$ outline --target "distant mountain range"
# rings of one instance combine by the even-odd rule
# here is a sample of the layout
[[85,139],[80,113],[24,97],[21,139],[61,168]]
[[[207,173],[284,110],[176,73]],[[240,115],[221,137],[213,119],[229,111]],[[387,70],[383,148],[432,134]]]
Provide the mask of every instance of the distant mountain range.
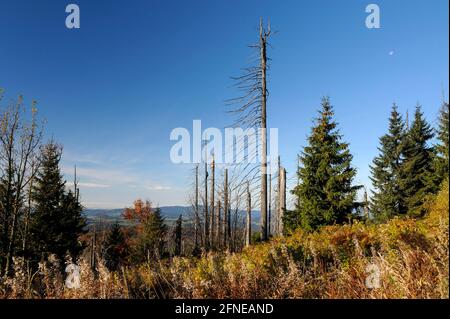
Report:
[[[123,208],[111,209],[91,209],[87,208],[83,210],[88,219],[97,220],[101,219],[112,220],[118,220],[122,219]],[[181,214],[185,217],[190,216],[191,212],[191,207],[187,206],[164,206],[160,208],[163,216],[168,220],[173,220],[177,219]],[[252,211],[252,217],[254,221],[259,221],[260,215],[260,211]],[[199,207],[200,211],[202,212],[202,207]],[[246,212],[242,211],[240,212],[243,214]]]

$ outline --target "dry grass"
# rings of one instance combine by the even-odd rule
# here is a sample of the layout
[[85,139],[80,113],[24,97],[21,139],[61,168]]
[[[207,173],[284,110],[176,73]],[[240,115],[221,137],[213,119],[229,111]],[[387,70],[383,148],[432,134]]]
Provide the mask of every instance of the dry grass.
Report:
[[[253,246],[240,253],[211,253],[198,258],[175,258],[169,261],[163,260],[124,269],[118,272],[109,272],[100,259],[97,271],[93,272],[84,260],[79,261],[81,272],[81,286],[78,290],[65,288],[63,276],[57,271],[59,262],[51,258],[47,263],[41,264],[38,272],[31,275],[22,259],[14,259],[15,276],[0,283],[0,296],[7,298],[449,298],[448,282],[449,278],[448,250],[449,226],[448,184],[437,197],[428,202],[428,215],[422,220],[394,219],[384,225],[365,225],[361,223],[350,225],[326,227],[313,234],[307,234],[299,231],[287,238],[276,238],[268,243]],[[365,283],[368,275],[366,268],[368,264],[376,265],[380,271],[380,287],[373,289],[367,288]]]

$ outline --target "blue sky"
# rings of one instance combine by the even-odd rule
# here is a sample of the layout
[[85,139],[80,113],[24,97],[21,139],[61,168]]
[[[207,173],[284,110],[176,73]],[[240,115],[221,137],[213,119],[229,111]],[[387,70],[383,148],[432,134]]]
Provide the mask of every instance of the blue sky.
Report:
[[[279,128],[280,153],[292,185],[295,180],[296,155],[304,145],[322,96],[330,95],[344,140],[348,141],[358,170],[357,183],[369,184],[369,164],[377,153],[378,137],[385,133],[391,105],[395,101],[403,113],[420,102],[428,120],[434,124],[442,98],[442,90],[448,96],[449,79],[448,0],[418,1],[376,1],[381,10],[381,29],[365,28],[366,7],[371,1],[352,0],[342,1],[206,1],[175,1],[171,0],[123,1],[0,0],[0,86],[7,91],[2,104],[23,93],[26,101],[38,100],[39,115],[47,121],[45,132],[47,138],[53,137],[64,146],[62,166],[68,180],[72,179],[73,164],[78,165],[83,203],[88,207],[124,207],[140,196],[161,205],[185,204],[190,183],[190,165],[172,165],[168,154],[173,143],[168,137],[174,127],[192,127],[192,119],[201,119],[203,126],[225,127],[233,121],[225,112],[224,100],[236,95],[229,77],[238,74],[241,67],[246,66],[252,53],[246,46],[257,41],[259,17],[270,17],[272,28],[279,31],[272,39],[268,110],[268,126]],[[65,6],[71,2],[79,5],[81,12],[81,29],[70,30],[65,27]]]

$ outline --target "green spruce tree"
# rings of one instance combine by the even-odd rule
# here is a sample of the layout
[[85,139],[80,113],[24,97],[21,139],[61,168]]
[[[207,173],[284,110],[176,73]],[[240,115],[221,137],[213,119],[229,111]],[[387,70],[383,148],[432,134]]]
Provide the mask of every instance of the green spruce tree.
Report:
[[405,199],[408,215],[412,217],[421,217],[425,212],[423,205],[426,196],[434,191],[429,182],[434,171],[433,166],[434,148],[428,145],[434,135],[431,127],[425,120],[419,104],[416,108],[413,122],[406,136],[403,148],[403,154],[404,160],[401,171],[399,185]]
[[125,236],[118,222],[115,222],[108,234],[104,244],[104,258],[106,262],[106,265],[109,270],[114,271],[118,270],[121,265],[125,262],[127,255],[127,245]]
[[165,223],[165,219],[162,217],[160,207],[150,212],[149,216],[142,222],[142,229],[137,240],[136,251],[136,256],[138,261],[149,261],[148,258],[158,258],[163,255],[164,251],[165,243],[165,238],[167,231],[167,227]]
[[30,230],[35,258],[39,259],[44,256],[52,253],[62,260],[68,252],[75,259],[83,247],[79,240],[79,235],[81,235],[86,224],[86,221],[82,214],[82,207],[72,192],[66,193],[65,186],[59,166],[61,155],[61,147],[52,142],[41,148],[41,165],[38,171],[34,184],[32,195],[35,205],[31,219]]
[[328,98],[324,97],[322,101],[322,109],[311,134],[308,139],[309,145],[305,147],[300,157],[301,164],[298,170],[299,184],[292,193],[298,197],[295,211],[287,212],[284,221],[286,229],[291,229],[299,226],[308,231],[312,231],[323,225],[340,224],[348,221],[354,209],[358,206],[355,200],[357,191],[361,186],[352,185],[357,170],[351,166],[352,156],[349,150],[349,144],[341,141],[342,137],[337,129],[337,123],[333,121],[334,112]]
[[448,179],[449,173],[449,102],[444,102],[440,109],[439,122],[437,130],[437,136],[438,142],[435,147],[434,168],[434,174],[432,174],[430,182],[434,194],[436,193],[441,189],[441,185],[443,181]]
[[406,214],[406,207],[404,201],[404,197],[399,186],[400,182],[400,174],[403,161],[402,158],[402,150],[405,138],[405,126],[401,116],[397,111],[397,107],[394,103],[389,120],[389,132],[380,138],[380,145],[378,149],[380,153],[373,161],[373,165],[370,166],[371,172],[371,179],[374,189],[373,196],[371,200],[371,212],[376,221],[381,222],[385,221],[396,215]]

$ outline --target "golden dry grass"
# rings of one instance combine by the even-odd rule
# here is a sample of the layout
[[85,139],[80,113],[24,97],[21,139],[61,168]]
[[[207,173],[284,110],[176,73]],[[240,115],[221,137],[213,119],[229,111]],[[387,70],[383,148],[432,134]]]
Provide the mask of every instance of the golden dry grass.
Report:
[[[429,212],[424,219],[418,220],[397,218],[381,225],[357,223],[350,225],[324,227],[316,233],[308,234],[298,231],[286,238],[275,238],[269,242],[250,247],[239,253],[210,253],[199,258],[177,258],[125,268],[118,272],[109,272],[100,259],[97,272],[93,273],[86,261],[80,259],[81,277],[81,286],[78,290],[65,288],[63,276],[57,271],[59,262],[53,259],[40,265],[40,270],[33,274],[27,272],[25,262],[19,258],[14,260],[15,276],[0,283],[0,296],[7,298],[449,298],[448,248],[449,224],[448,182],[438,196],[429,200],[427,206]],[[366,284],[368,264],[379,269],[379,288],[368,288]]]

